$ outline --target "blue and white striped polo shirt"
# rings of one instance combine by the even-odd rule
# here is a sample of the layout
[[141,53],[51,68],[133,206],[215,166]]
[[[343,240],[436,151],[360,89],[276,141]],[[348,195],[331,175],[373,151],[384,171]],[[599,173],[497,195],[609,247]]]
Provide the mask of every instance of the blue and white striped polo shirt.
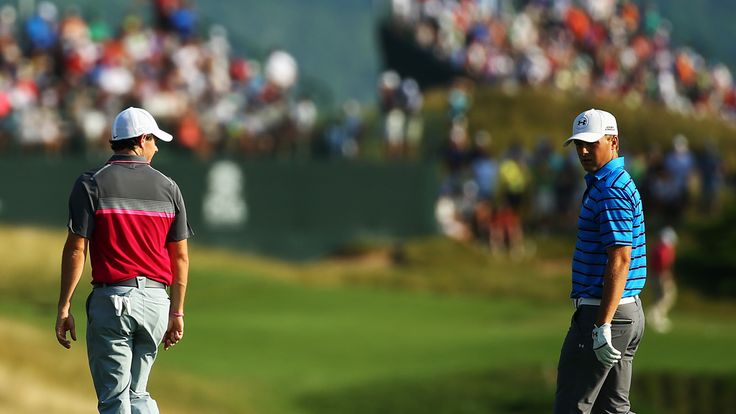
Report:
[[612,160],[594,173],[586,173],[585,180],[587,184],[578,221],[577,238],[572,266],[572,287],[571,298],[602,298],[603,277],[608,259],[606,248],[613,246],[632,246],[631,261],[623,297],[638,295],[646,283],[646,250],[644,217],[640,195],[631,177],[624,169],[624,157],[619,157]]

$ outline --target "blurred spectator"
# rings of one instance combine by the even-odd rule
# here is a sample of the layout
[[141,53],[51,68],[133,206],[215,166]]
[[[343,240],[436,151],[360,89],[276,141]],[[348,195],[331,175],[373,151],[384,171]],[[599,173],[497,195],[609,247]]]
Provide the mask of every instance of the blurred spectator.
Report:
[[411,78],[402,79],[394,70],[388,70],[381,75],[378,88],[379,105],[383,118],[385,149],[389,158],[404,158],[418,155],[423,133],[423,122],[421,111],[423,104],[423,95],[416,81]]
[[[478,203],[482,198],[481,194],[491,192],[495,183],[480,183],[483,179],[491,178],[483,175],[493,174],[492,165],[487,164],[488,160],[487,146],[490,142],[481,137],[474,143],[470,140],[466,118],[459,117],[453,121],[448,138],[442,149],[441,158],[445,173],[445,177],[442,182],[438,201],[436,205],[436,217],[443,233],[457,240],[466,241],[471,241],[479,236],[479,232],[487,234],[488,225],[483,228],[479,227],[476,218],[483,212],[478,211]],[[489,186],[481,189],[481,186]]]
[[520,144],[516,143],[510,146],[505,159],[501,161],[499,168],[499,174],[497,206],[494,211],[491,227],[491,246],[492,252],[497,254],[507,250],[511,258],[518,259],[524,257],[524,235],[521,218],[524,198],[528,188],[529,174],[526,168],[524,153]]
[[560,155],[555,152],[548,137],[540,137],[537,142],[530,164],[531,170],[531,177],[534,187],[532,205],[533,222],[537,230],[547,233],[551,231],[557,204],[556,200],[555,183],[559,176],[559,171],[562,166],[562,161]]
[[[684,135],[679,134],[674,137],[672,150],[665,155],[663,162],[664,171],[661,177],[669,182],[661,184],[667,186],[667,191],[671,194],[664,195],[669,201],[668,209],[671,209],[672,219],[672,223],[678,223],[690,200],[690,192],[691,179],[694,175],[695,161],[693,154],[690,152],[687,139]],[[663,192],[660,188],[659,193]]]
[[199,117],[194,108],[191,106],[185,110],[185,111],[179,119],[179,122],[177,130],[177,143],[183,147],[199,154],[205,155],[209,152],[209,148],[205,139],[200,123]]
[[498,179],[498,169],[499,171],[498,161],[493,157],[491,151],[492,139],[491,134],[483,130],[476,133],[473,142],[474,146],[470,156],[470,169],[472,170],[473,178],[478,188],[478,198],[485,200],[493,200],[496,195],[496,187]]
[[383,132],[387,153],[391,155],[398,155],[403,145],[404,137],[404,128],[405,116],[403,112],[399,107],[399,91],[401,80],[399,75],[394,71],[390,70],[382,73],[379,83],[379,105],[383,118],[384,131]]
[[440,232],[444,235],[458,241],[471,241],[472,235],[471,230],[462,214],[459,210],[455,201],[448,195],[441,195],[438,200],[435,207],[435,217],[440,228]]
[[179,5],[179,0],[153,0],[154,8],[154,12],[155,22],[156,28],[161,29],[167,31],[172,29],[171,21],[171,16]]
[[453,120],[460,117],[466,117],[469,110],[472,105],[471,87],[471,83],[466,80],[458,79],[454,81],[448,95],[448,113],[450,120]]
[[473,142],[474,146],[470,156],[470,163],[469,167],[472,173],[472,179],[477,190],[472,225],[473,223],[473,232],[478,240],[487,242],[489,247],[491,246],[491,229],[494,210],[494,201],[496,197],[496,188],[498,180],[498,173],[499,167],[498,162],[492,154],[491,148],[492,142],[492,136],[486,131],[478,131],[475,135]]
[[175,8],[169,16],[169,20],[172,28],[177,32],[182,39],[188,39],[195,35],[197,17],[194,11],[182,0],[180,3],[179,7]]
[[677,295],[677,289],[673,272],[674,265],[676,258],[677,233],[669,226],[661,230],[657,241],[650,256],[650,267],[652,274],[652,280],[654,284],[655,303],[651,307],[648,314],[648,321],[655,330],[661,333],[668,332],[671,328],[671,322],[668,316],[669,312],[674,305]]
[[719,150],[715,141],[711,140],[707,140],[704,148],[699,158],[698,163],[700,174],[700,200],[699,207],[702,212],[706,214],[712,213],[717,208],[720,191],[723,184],[723,179],[722,162]]
[[467,121],[464,117],[453,120],[449,134],[449,138],[443,147],[441,157],[446,176],[442,185],[441,193],[455,195],[460,194],[463,183],[467,175],[467,167],[472,156],[471,143],[468,136],[467,125]]
[[26,35],[29,42],[29,52],[32,54],[38,52],[48,52],[55,46],[57,39],[57,26],[56,22],[58,11],[56,7],[53,3],[47,1],[43,1],[38,4],[38,10],[26,21],[24,26]]
[[405,156],[414,158],[419,155],[424,126],[421,112],[423,105],[423,96],[418,84],[413,78],[405,78],[401,84],[400,97],[401,107],[406,115],[405,138],[405,147],[403,151]]
[[[303,96],[292,109],[293,112],[291,116],[295,124],[294,126],[297,140],[296,147],[297,154],[302,158],[309,154],[309,141],[316,123],[318,113],[317,108],[313,101]],[[360,112],[360,106],[355,109]],[[355,116],[361,117],[360,113]]]
[[328,128],[326,138],[329,155],[333,156],[347,158],[355,158],[359,155],[360,147],[360,143],[363,131],[363,120],[362,109],[358,101],[350,100],[343,104],[341,117]]

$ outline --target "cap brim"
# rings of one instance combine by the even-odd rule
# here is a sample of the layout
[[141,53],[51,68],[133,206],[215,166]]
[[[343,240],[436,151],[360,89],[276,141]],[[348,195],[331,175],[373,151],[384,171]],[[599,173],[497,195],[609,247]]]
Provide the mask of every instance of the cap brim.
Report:
[[571,141],[578,140],[591,143],[596,142],[602,138],[606,134],[600,133],[585,132],[587,133],[579,133],[567,139],[563,144],[563,146],[567,146]]
[[155,131],[150,132],[159,139],[166,142],[170,142],[173,140],[173,136],[170,134],[166,132],[159,129]]

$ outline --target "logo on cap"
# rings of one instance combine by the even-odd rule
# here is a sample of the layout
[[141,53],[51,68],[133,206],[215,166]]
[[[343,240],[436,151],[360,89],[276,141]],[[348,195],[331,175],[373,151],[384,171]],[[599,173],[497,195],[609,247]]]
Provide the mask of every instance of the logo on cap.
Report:
[[587,125],[588,123],[588,121],[587,116],[583,115],[577,122],[577,127],[583,127]]

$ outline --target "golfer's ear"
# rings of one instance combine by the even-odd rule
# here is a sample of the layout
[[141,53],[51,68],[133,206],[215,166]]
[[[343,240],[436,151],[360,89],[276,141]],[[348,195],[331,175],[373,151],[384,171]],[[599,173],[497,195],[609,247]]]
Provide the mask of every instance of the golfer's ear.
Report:
[[612,135],[610,139],[611,139],[613,149],[618,150],[619,148],[619,137],[616,135]]

